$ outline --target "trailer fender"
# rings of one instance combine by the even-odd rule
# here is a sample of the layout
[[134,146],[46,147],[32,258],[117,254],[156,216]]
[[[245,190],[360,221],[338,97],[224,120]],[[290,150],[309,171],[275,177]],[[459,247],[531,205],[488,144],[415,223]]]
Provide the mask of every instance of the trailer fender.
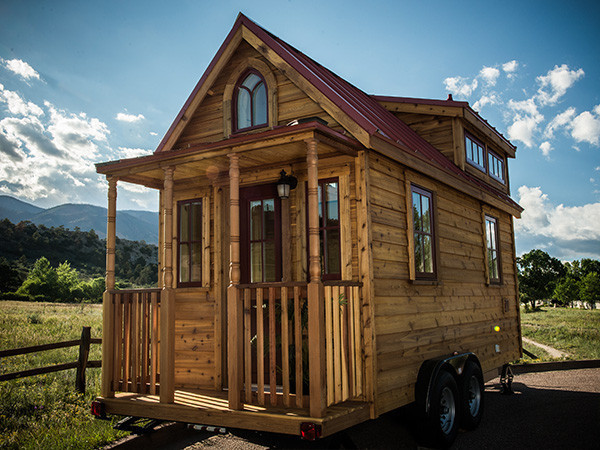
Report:
[[434,384],[439,374],[443,370],[448,370],[458,383],[468,360],[476,364],[481,368],[481,365],[476,355],[471,352],[456,353],[427,360],[421,365],[417,379],[415,390],[415,399],[420,411],[428,415],[431,405],[430,396]]

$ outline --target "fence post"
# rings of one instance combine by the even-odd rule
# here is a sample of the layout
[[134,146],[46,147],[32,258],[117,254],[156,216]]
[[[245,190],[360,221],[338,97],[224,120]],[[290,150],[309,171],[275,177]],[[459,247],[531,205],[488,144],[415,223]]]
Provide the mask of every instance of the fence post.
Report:
[[91,338],[91,327],[83,327],[81,336],[81,340],[79,348],[79,357],[77,363],[77,367],[75,384],[76,390],[81,393],[85,393],[86,381],[85,373],[89,354]]

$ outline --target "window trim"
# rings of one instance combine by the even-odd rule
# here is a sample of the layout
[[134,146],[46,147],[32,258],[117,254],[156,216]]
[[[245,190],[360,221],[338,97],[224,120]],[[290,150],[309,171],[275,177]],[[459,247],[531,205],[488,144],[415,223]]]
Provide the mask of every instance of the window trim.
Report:
[[[438,277],[437,245],[436,218],[435,210],[436,206],[435,195],[434,191],[425,188],[411,182],[407,181],[407,198],[406,202],[407,206],[407,218],[409,238],[409,270],[410,278],[415,281],[437,281]],[[414,192],[430,199],[430,233],[423,233],[431,236],[431,248],[432,272],[421,272],[417,271],[415,253],[416,249],[415,244],[415,237],[413,207],[413,202],[412,198]]]
[[[200,287],[204,286],[204,281],[205,265],[206,263],[203,249],[205,245],[205,199],[200,197],[198,198],[182,200],[177,202],[177,276],[177,287]],[[199,281],[181,281],[181,245],[186,244],[190,245],[193,243],[198,243],[201,245],[200,256],[201,264]],[[200,240],[191,240],[181,241],[181,207],[187,204],[199,204],[201,216],[200,219]],[[191,263],[192,259],[191,254],[191,246],[190,248],[190,262],[189,273],[191,278]],[[191,216],[190,214],[188,225],[191,231]]]
[[[232,133],[240,133],[267,127],[269,124],[269,89],[265,78],[256,68],[247,68],[238,79],[233,91],[232,106]],[[250,127],[238,128],[238,92],[244,82],[252,74],[254,74],[260,78],[265,90],[266,121],[263,123],[251,125]],[[252,123],[253,111],[253,99],[251,94],[250,97],[250,107],[251,121]]]
[[[484,236],[483,236],[485,251],[485,259],[484,263],[485,265],[486,283],[489,285],[500,285],[502,282],[502,272],[499,229],[499,222],[498,218],[484,212],[483,215],[483,222]],[[488,222],[494,224],[495,230],[495,238],[493,243],[496,248],[492,249],[488,245]],[[490,265],[490,250],[496,251],[497,278],[492,278],[492,273]]]

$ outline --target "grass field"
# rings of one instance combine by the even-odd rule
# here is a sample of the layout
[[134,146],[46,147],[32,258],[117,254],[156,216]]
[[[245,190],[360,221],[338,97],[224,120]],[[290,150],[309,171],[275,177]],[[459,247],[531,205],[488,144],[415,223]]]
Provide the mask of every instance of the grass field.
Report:
[[[111,442],[125,434],[112,429],[112,423],[94,419],[89,412],[91,400],[99,394],[100,382],[100,369],[90,369],[86,370],[87,386],[85,395],[77,393],[74,387],[75,369],[16,380],[0,382],[0,449],[90,449]],[[0,301],[0,350],[79,339],[83,326],[90,326],[92,337],[101,337],[101,305],[80,305]],[[8,373],[56,364],[77,361],[78,346],[4,358],[0,360],[0,373]],[[90,360],[101,360],[101,345],[91,345]]]
[[[540,343],[548,345],[569,354],[568,359],[600,359],[600,310],[585,310],[565,308],[554,308],[548,307],[538,311],[525,313],[523,309],[521,312],[522,332],[524,336]],[[537,347],[525,347],[543,360],[551,360],[549,356],[541,357],[544,352]]]

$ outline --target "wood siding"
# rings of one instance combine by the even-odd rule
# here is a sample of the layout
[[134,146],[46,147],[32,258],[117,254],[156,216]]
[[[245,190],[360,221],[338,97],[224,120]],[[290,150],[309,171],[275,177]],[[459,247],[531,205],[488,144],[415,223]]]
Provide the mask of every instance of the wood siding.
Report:
[[[414,386],[421,363],[427,359],[458,351],[472,351],[479,357],[485,372],[519,357],[518,305],[516,299],[514,264],[514,243],[511,231],[512,223],[509,215],[487,206],[444,185],[410,171],[384,157],[372,154],[369,160],[371,187],[370,191],[372,234],[376,348],[376,412],[380,414],[414,400]],[[422,283],[409,281],[408,244],[405,190],[406,180],[434,192],[435,202],[434,219],[436,223],[438,273],[437,282]],[[487,286],[485,282],[485,249],[483,243],[482,211],[498,218],[502,269],[502,284]],[[500,353],[496,352],[495,344],[500,346]],[[500,332],[493,331],[496,325],[500,327]]]
[[452,117],[409,113],[403,112],[395,112],[395,115],[407,124],[417,133],[444,154],[449,160],[454,161],[454,149],[452,129]]
[[[293,120],[311,117],[318,117],[326,121],[331,128],[340,129],[339,124],[316,103],[312,100],[282,73],[272,65],[251,46],[243,40],[229,62],[216,79],[208,94],[191,117],[187,119],[189,121],[173,148],[184,148],[190,145],[219,141],[224,138],[223,117],[223,99],[226,85],[232,73],[246,62],[250,58],[256,58],[269,66],[276,78],[277,84],[277,102],[278,114],[277,121],[278,125],[285,125]],[[270,91],[267,95],[273,95]]]

